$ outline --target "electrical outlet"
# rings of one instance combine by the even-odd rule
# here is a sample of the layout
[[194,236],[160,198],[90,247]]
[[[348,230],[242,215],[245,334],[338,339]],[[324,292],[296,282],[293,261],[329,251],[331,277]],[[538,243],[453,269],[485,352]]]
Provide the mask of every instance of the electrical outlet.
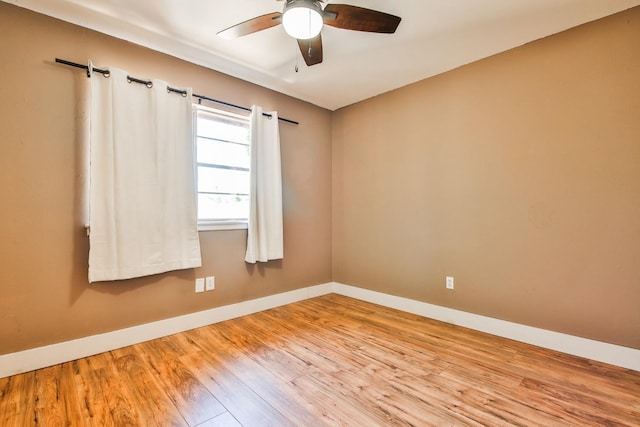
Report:
[[454,290],[454,278],[450,276],[446,276],[446,289]]
[[213,276],[208,276],[210,277],[206,277],[205,284],[205,290],[207,291],[214,290],[215,288],[215,277]]
[[205,286],[205,279],[203,278],[196,278],[195,285],[195,292],[197,293],[204,292]]

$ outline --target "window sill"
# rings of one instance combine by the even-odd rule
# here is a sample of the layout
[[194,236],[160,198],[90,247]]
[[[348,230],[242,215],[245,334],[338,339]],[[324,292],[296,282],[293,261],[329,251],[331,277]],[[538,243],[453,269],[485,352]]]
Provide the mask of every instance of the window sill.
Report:
[[247,221],[198,221],[198,231],[205,231],[228,230],[235,230],[246,229],[248,228]]

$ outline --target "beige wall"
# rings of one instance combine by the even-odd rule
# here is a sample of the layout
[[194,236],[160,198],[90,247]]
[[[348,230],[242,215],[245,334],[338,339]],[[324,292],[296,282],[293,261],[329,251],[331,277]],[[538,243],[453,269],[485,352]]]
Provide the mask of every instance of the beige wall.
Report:
[[[0,285],[0,354],[8,353],[157,320],[330,281],[331,277],[331,112],[303,102],[159,53],[12,6],[0,3]],[[242,105],[260,104],[267,109],[277,109],[281,116],[300,121],[300,126],[281,124],[285,214],[285,260],[252,268],[243,263],[246,231],[201,232],[203,267],[123,282],[89,285],[86,280],[88,244],[83,228],[81,191],[83,111],[78,107],[87,79],[83,71],[53,63],[55,56],[82,63],[91,58],[95,64],[120,67],[136,76],[161,78],[177,86],[192,86],[195,92]],[[194,277],[216,275],[216,291],[194,294]]]
[[[640,349],[640,8],[634,9],[536,42],[343,109],[333,114],[333,256],[335,281],[524,324]],[[456,290],[445,291],[445,275],[455,276]]]

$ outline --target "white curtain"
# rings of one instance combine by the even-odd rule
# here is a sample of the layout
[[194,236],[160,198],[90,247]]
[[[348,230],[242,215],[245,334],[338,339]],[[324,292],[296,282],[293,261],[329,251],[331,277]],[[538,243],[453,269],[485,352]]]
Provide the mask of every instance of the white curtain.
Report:
[[128,81],[127,72],[112,67],[108,79],[96,73],[91,77],[90,186],[90,233],[89,282],[124,279],[201,266],[201,260],[197,221],[194,170],[193,124],[191,90],[187,88],[187,97],[167,91],[167,82],[151,79],[153,86]]
[[248,227],[247,246],[245,261],[249,263],[264,262],[270,260],[283,258],[283,227],[281,166],[279,133],[277,112],[268,112],[272,117],[265,117],[261,107],[253,105],[251,115],[251,148],[250,187],[250,210]]

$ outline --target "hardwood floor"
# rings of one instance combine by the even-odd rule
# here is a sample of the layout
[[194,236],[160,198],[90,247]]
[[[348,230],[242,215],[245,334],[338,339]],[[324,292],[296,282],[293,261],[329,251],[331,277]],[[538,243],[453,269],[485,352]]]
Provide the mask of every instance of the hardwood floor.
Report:
[[0,379],[0,426],[313,426],[336,425],[344,426],[431,425],[541,426],[640,425],[640,373],[527,345],[341,296],[328,295],[233,320],[36,371]]

